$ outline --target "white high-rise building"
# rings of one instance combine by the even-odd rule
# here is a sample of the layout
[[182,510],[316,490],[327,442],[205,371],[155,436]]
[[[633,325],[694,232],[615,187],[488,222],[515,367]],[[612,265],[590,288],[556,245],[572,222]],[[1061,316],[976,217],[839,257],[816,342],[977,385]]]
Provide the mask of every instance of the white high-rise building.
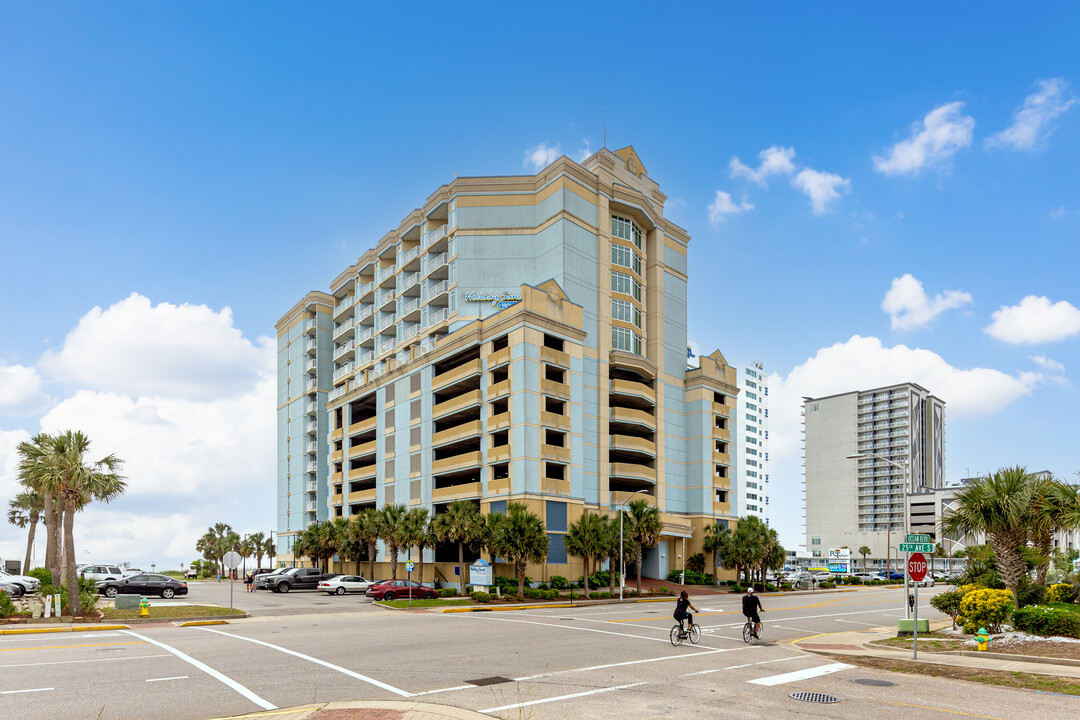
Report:
[[914,519],[907,506],[910,500],[944,487],[944,402],[914,382],[901,384],[804,400],[803,417],[805,452],[804,468],[807,547],[815,558],[828,558],[828,550],[849,547],[854,558],[862,545],[870,548],[869,558],[897,558],[897,546]]
[[756,515],[769,524],[769,505],[768,378],[762,363],[754,362],[740,367],[738,371],[738,386],[740,390],[738,397],[737,407],[740,436],[737,443],[737,485],[735,495],[738,516]]

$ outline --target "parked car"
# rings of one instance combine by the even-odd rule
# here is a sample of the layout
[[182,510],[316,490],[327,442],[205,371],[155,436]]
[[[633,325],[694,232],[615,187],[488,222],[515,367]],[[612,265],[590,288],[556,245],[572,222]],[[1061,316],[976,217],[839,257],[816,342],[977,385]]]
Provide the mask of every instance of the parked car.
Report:
[[123,570],[123,577],[128,577],[136,575],[143,574],[144,570],[143,572],[140,568],[127,568]]
[[284,573],[291,568],[279,568],[267,573],[254,576],[253,585],[253,589],[268,589],[267,584],[271,579]]
[[196,568],[192,567],[188,567],[184,572],[184,577],[187,579],[196,579],[198,576],[198,572]]
[[927,574],[924,580],[918,582],[912,581],[911,584],[916,585],[920,587],[934,587],[935,581],[930,574]]
[[0,592],[6,593],[10,598],[19,598],[24,594],[21,586],[15,583],[0,580]]
[[33,577],[21,575],[13,575],[0,569],[0,583],[17,587],[17,591],[8,592],[14,597],[20,597],[25,594],[37,592],[40,587],[40,581]]
[[154,574],[141,574],[117,580],[98,582],[98,592],[110,598],[114,598],[120,594],[157,595],[167,600],[177,595],[188,595],[187,583],[164,575]]
[[432,599],[436,597],[436,593],[433,588],[425,586],[415,581],[407,580],[389,580],[372,585],[364,594],[376,601],[412,598]]
[[279,574],[270,573],[266,575],[266,588],[278,593],[287,593],[291,590],[316,590],[320,582],[339,576],[341,573],[322,573],[320,568],[308,567],[310,568],[290,568]]
[[893,581],[903,581],[905,576],[904,573],[895,570],[888,573],[887,579]]
[[318,582],[317,590],[330,594],[341,595],[352,592],[359,592],[364,593],[371,587],[373,583],[366,580],[363,576],[343,575]]
[[877,572],[863,571],[854,573],[854,576],[864,582],[869,581],[885,580],[885,577],[881,574]]
[[113,565],[102,565],[86,564],[77,569],[79,575],[93,581],[99,581],[118,580],[124,577],[124,572],[119,566]]

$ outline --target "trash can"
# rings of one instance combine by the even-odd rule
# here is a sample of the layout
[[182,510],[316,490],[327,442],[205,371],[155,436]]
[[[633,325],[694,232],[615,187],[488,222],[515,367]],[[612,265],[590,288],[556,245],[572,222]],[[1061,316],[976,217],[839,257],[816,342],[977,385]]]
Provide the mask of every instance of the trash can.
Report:
[[802,579],[799,584],[801,590],[807,590],[811,588],[811,580],[807,579]]

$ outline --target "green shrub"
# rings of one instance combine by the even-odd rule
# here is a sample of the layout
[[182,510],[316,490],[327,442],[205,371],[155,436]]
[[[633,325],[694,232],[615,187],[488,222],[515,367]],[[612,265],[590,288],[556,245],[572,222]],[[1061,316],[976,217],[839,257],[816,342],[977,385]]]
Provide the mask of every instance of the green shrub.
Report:
[[982,626],[992,633],[1001,632],[1001,625],[1011,618],[1016,607],[1012,591],[984,588],[979,588],[966,593],[961,600],[960,610],[956,619],[966,634],[975,634]]
[[546,583],[540,583],[537,587],[538,590],[546,590],[550,589],[548,584]]
[[847,576],[843,578],[843,583],[849,585],[856,585],[861,583],[861,578],[853,576]]
[[697,553],[692,555],[687,559],[686,566],[689,571],[704,573],[705,569],[705,558],[703,553]]
[[7,618],[16,614],[17,609],[12,600],[6,592],[0,591],[0,618]]
[[481,603],[487,603],[491,601],[494,597],[494,595],[485,592],[475,591],[470,594],[472,599],[476,602]]
[[768,592],[774,592],[777,590],[777,586],[767,583],[765,585],[765,591]]
[[452,597],[457,596],[458,592],[456,588],[442,588],[438,590],[438,596],[442,598]]
[[654,589],[649,592],[650,595],[659,596],[672,596],[675,594],[674,591],[664,586],[660,586],[659,588]]
[[820,589],[832,589],[836,587],[836,583],[831,581],[824,581],[819,584]]
[[788,582],[784,581],[786,582],[782,582],[780,587],[784,590],[791,590],[793,586],[792,587],[792,583]]
[[1053,585],[1049,588],[1047,599],[1048,603],[1067,603],[1072,602],[1073,594],[1073,586],[1069,584],[1061,583]]
[[[500,576],[493,578],[494,585],[500,589],[504,594],[517,594],[518,582],[515,577],[509,577]],[[524,579],[524,584],[527,589],[531,584],[531,579],[526,575]]]
[[550,583],[551,587],[557,589],[565,589],[569,586],[569,582],[567,578],[561,575],[551,576]]
[[1020,578],[1017,597],[1017,608],[1024,607],[1031,605],[1040,605],[1047,601],[1047,589],[1043,586],[1033,581],[1025,575]]
[[961,607],[961,601],[965,594],[960,588],[955,590],[949,591],[941,593],[931,598],[930,603],[932,607],[947,615],[952,619],[954,629],[956,624],[956,619]]
[[1013,617],[1013,624],[1015,629],[1041,636],[1058,636],[1076,638],[1080,638],[1080,614],[1068,610],[1044,606],[1035,605],[1015,610]]
[[624,597],[638,597],[639,593],[636,589],[625,589],[624,592]]
[[733,583],[731,586],[731,593],[742,593],[743,589],[741,585],[737,583]]
[[590,593],[589,598],[592,599],[609,599],[611,596],[610,592],[606,591],[600,592],[594,592]]
[[45,568],[36,568],[24,574],[29,577],[32,577],[40,581],[42,587],[52,584],[52,577],[50,571]]

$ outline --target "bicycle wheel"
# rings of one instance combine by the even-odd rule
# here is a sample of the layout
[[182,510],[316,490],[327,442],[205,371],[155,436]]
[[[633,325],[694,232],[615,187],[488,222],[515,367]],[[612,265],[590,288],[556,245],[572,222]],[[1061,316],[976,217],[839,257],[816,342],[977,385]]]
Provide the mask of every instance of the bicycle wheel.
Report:
[[743,637],[744,643],[750,644],[749,643],[753,636],[753,630],[752,626],[749,622],[743,625],[742,637]]
[[764,641],[764,624],[760,622],[760,626],[756,634],[756,639],[760,641]]
[[680,628],[677,623],[671,630],[669,635],[670,641],[673,646],[678,646],[682,643],[683,639],[682,633]]
[[696,622],[690,629],[688,634],[690,640],[693,644],[697,644],[699,642],[701,635],[701,631],[699,626]]

